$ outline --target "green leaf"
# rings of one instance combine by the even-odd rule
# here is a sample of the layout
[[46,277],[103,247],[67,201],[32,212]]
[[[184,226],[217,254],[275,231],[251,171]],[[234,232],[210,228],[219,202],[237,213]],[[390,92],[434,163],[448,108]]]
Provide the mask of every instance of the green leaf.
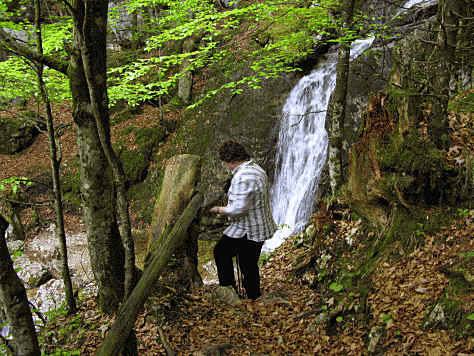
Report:
[[335,292],[336,292],[336,293],[341,291],[345,288],[344,287],[343,285],[336,282],[334,282],[330,284],[329,288]]
[[471,314],[466,317],[468,320],[474,321],[474,313]]
[[383,323],[387,323],[391,318],[391,314],[389,313],[387,314],[382,314],[380,318],[382,322]]

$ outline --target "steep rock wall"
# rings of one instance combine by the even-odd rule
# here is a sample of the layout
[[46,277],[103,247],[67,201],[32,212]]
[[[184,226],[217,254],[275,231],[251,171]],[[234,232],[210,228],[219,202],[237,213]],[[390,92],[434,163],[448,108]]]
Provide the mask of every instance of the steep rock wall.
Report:
[[[201,187],[206,193],[206,205],[210,204],[217,199],[222,196],[222,185],[230,175],[218,159],[217,150],[221,143],[227,140],[236,140],[243,144],[254,159],[268,172],[270,179],[273,179],[274,162],[276,143],[278,136],[279,122],[282,108],[289,93],[298,80],[298,74],[287,74],[283,78],[266,80],[262,84],[262,89],[244,89],[241,95],[232,95],[227,91],[223,91],[200,107],[188,114],[178,133],[179,141],[185,141],[185,151],[201,155],[203,160]],[[224,75],[219,68],[214,68],[209,77],[207,85],[209,89],[216,88],[225,81]],[[233,80],[238,80],[248,73],[246,69],[235,72]]]

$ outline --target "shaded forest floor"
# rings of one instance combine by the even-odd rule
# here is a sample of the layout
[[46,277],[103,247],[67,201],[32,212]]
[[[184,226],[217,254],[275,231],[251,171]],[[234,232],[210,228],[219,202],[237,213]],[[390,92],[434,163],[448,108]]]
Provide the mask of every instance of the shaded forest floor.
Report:
[[[367,354],[369,332],[374,325],[380,324],[384,315],[390,314],[391,318],[382,322],[384,329],[383,341],[377,350],[384,350],[384,355],[471,355],[474,351],[474,341],[472,330],[463,338],[458,339],[454,330],[440,330],[439,325],[432,330],[424,330],[420,328],[427,313],[428,307],[449,290],[449,281],[443,272],[444,267],[454,265],[469,251],[473,251],[474,222],[471,214],[455,221],[436,236],[426,236],[424,244],[394,263],[381,256],[372,277],[372,287],[366,300],[372,313],[370,318],[361,319],[356,315],[343,316],[341,321],[332,322],[318,321],[318,317],[323,310],[333,307],[335,299],[318,293],[300,278],[293,278],[296,256],[304,251],[304,247],[297,248],[294,237],[287,240],[278,250],[274,252],[261,269],[263,296],[256,301],[243,300],[235,305],[230,305],[214,299],[211,292],[214,286],[207,286],[178,296],[171,290],[167,296],[151,298],[135,324],[140,355],[166,355],[165,345],[179,355],[191,355],[206,346],[217,345],[228,347],[227,352],[231,355],[313,355],[318,354],[341,355],[362,355]],[[53,336],[47,338],[51,353],[56,348],[69,351],[80,350],[80,355],[93,355],[100,344],[108,326],[113,322],[113,317],[101,315],[92,299],[87,299],[82,302],[79,316],[71,317],[59,316],[48,328]],[[464,307],[465,313],[472,313],[474,305],[473,293],[456,298]],[[57,330],[68,330],[71,325],[77,325],[70,331],[60,335]]]

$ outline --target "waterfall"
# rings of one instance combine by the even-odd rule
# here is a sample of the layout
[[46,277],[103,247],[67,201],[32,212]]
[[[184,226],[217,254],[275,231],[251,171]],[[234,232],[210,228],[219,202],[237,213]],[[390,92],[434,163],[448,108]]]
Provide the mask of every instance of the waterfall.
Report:
[[[263,252],[269,252],[278,247],[284,239],[293,233],[301,231],[312,213],[320,175],[327,158],[328,137],[325,127],[326,110],[330,96],[335,86],[337,53],[331,52],[316,70],[301,79],[292,90],[283,108],[278,141],[276,158],[274,184],[271,190],[271,202],[272,212],[276,223],[281,227],[275,234],[272,239],[266,241],[263,248]],[[351,51],[351,59],[355,58],[372,44],[373,38],[354,42]]]

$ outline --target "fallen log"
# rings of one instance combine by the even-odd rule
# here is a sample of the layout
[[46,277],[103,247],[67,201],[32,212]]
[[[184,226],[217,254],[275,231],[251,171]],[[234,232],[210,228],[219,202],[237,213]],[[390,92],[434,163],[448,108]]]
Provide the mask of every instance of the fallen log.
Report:
[[142,308],[146,300],[154,289],[155,284],[160,274],[177,248],[180,247],[187,236],[187,231],[191,223],[196,216],[203,201],[203,195],[197,192],[174,225],[172,230],[168,233],[164,232],[161,238],[161,243],[159,248],[129,297],[120,309],[118,316],[106,336],[100,348],[96,354],[98,356],[113,356],[118,355],[124,346],[139,312]]

